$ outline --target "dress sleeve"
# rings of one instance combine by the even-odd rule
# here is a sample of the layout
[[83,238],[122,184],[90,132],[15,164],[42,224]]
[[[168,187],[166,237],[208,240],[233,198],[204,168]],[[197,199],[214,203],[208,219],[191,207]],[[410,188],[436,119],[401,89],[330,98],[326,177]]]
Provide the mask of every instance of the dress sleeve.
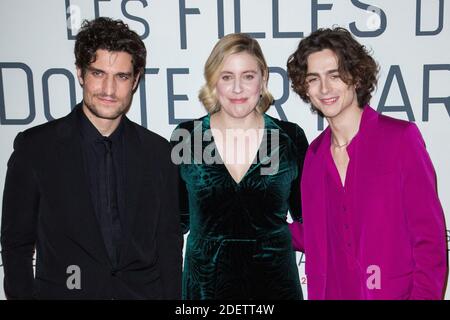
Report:
[[292,182],[291,187],[291,191],[289,199],[289,208],[293,222],[288,225],[292,236],[292,245],[294,250],[304,252],[303,237],[303,221],[302,217],[301,194],[301,190],[300,185],[303,168],[303,164],[308,146],[308,142],[303,130],[297,125],[295,127],[295,137],[296,157],[298,169],[298,175]]
[[298,170],[298,174],[296,178],[292,181],[291,188],[291,192],[289,198],[289,207],[291,216],[294,221],[302,223],[301,195],[300,183],[302,174],[304,158],[308,147],[308,142],[303,130],[297,125],[295,125],[295,140],[296,158]]

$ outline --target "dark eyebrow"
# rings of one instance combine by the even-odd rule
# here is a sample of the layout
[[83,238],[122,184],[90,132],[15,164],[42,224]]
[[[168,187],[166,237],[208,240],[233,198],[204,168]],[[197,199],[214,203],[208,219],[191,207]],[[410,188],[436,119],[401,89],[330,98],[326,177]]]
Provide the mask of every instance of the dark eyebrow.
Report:
[[[87,70],[91,72],[96,72],[107,73],[104,70],[92,67],[87,67]],[[115,75],[124,76],[132,77],[133,73],[131,72],[119,72]]]
[[327,71],[327,74],[330,74],[338,72],[339,74],[339,70],[338,69],[335,69]]
[[[335,73],[340,71],[337,69],[331,69],[333,70],[329,70],[325,73],[328,74],[330,74]],[[306,77],[311,76],[319,76],[319,74],[317,73],[311,72],[313,73],[308,73],[307,72]]]
[[105,71],[97,68],[91,67],[90,66],[88,67],[87,68],[88,71],[93,72],[93,71],[105,73]]
[[132,77],[133,73],[132,75],[132,72],[120,72],[116,74],[120,76],[125,76]]

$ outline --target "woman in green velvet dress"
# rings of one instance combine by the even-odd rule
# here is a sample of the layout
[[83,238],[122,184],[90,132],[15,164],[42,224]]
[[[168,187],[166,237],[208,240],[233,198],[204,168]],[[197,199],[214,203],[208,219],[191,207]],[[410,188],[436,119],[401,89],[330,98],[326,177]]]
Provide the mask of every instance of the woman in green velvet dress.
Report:
[[273,99],[267,88],[269,72],[258,42],[245,34],[231,34],[221,39],[213,49],[205,65],[205,83],[198,96],[208,111],[207,115],[197,120],[183,123],[176,128],[172,136],[172,160],[179,164],[180,182],[181,217],[184,233],[190,231],[187,239],[183,277],[183,299],[303,299],[296,262],[286,218],[289,209],[293,220],[301,220],[300,178],[304,156],[308,145],[304,132],[298,125],[273,118],[265,114]]

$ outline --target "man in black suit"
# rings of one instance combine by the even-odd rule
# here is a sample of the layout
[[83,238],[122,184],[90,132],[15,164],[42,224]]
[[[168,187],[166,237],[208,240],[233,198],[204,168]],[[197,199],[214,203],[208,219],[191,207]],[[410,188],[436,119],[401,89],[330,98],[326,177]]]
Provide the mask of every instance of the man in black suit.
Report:
[[[45,299],[179,299],[181,295],[182,238],[177,207],[177,171],[170,158],[170,146],[166,140],[129,120],[125,115],[131,104],[133,94],[144,71],[146,59],[146,49],[140,38],[121,21],[107,18],[99,18],[89,22],[85,22],[77,36],[75,47],[77,75],[83,90],[83,100],[65,117],[30,129],[18,134],[14,143],[14,151],[9,161],[4,193],[1,232],[2,255],[4,267],[4,290],[8,299],[32,298]],[[35,276],[33,272],[32,258],[36,250]]]

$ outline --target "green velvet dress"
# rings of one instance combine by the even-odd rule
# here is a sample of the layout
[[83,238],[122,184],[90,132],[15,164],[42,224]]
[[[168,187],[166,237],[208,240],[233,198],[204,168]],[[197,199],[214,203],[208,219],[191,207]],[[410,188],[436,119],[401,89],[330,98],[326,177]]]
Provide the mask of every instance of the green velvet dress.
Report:
[[[236,183],[221,160],[210,132],[210,116],[180,124],[172,136],[173,153],[183,158],[180,167],[180,198],[182,225],[185,233],[190,231],[187,239],[183,275],[183,299],[302,299],[302,294],[297,265],[286,218],[289,209],[293,220],[301,220],[300,176],[305,153],[308,145],[304,132],[297,124],[278,120],[264,114],[265,132],[257,156],[247,172],[240,182]],[[212,163],[204,155],[212,155],[216,161]]]

